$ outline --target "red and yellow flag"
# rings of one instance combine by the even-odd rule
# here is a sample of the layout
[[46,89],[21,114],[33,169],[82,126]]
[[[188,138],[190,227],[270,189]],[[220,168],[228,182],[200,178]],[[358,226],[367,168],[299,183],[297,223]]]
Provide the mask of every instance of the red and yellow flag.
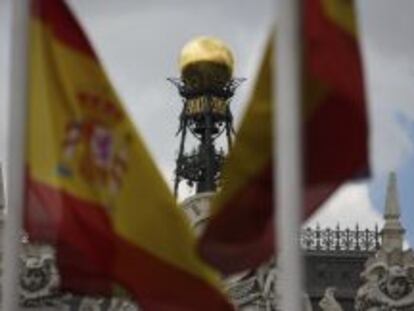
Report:
[[[356,19],[353,1],[333,0],[305,0],[303,4],[304,17],[303,28],[303,91],[304,97],[302,101],[303,123],[305,191],[304,196],[304,218],[309,217],[332,192],[342,183],[351,178],[368,175],[368,136],[361,59],[358,45]],[[200,251],[205,258],[225,273],[230,273],[256,266],[269,258],[273,253],[273,217],[272,134],[272,80],[273,43],[269,42],[259,72],[255,88],[233,149],[225,166],[223,189],[213,204],[214,215],[200,242]]]
[[96,55],[76,20],[62,0],[33,0],[30,30],[30,99],[27,135],[27,174],[25,226],[31,240],[49,243],[55,246],[62,288],[80,293],[110,295],[116,287],[120,286],[127,290],[144,310],[232,310],[232,306],[226,301],[219,288],[217,276],[198,257],[195,251],[195,241],[188,223],[161,177],[103,70]]

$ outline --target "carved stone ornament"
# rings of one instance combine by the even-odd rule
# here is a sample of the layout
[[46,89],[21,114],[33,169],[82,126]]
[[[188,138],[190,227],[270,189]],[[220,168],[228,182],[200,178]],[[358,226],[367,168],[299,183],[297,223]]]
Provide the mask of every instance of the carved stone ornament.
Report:
[[356,311],[410,311],[414,310],[414,265],[410,265],[388,264],[382,261],[369,265],[362,274],[365,284],[358,290],[355,307]]
[[44,298],[54,298],[57,294],[59,283],[59,277],[57,269],[54,262],[54,255],[50,248],[45,247],[37,248],[27,246],[25,252],[20,261],[21,265],[20,285],[21,291],[21,298],[23,306],[39,306]]
[[342,307],[340,305],[335,298],[335,288],[331,287],[327,287],[329,288],[326,288],[324,296],[319,303],[319,305],[323,311],[343,311]]

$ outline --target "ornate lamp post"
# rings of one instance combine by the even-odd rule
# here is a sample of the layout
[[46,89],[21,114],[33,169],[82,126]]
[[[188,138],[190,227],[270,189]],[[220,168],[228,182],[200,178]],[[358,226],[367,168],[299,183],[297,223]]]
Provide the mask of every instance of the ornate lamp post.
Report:
[[[180,118],[180,126],[177,134],[181,135],[178,157],[176,161],[175,180],[174,192],[177,196],[179,184],[182,180],[186,180],[190,186],[196,185],[196,193],[215,192],[220,175],[220,171],[224,158],[224,151],[217,149],[216,142],[218,137],[225,133],[228,149],[231,145],[233,132],[232,123],[233,118],[229,106],[235,90],[244,79],[232,78],[234,61],[233,56],[229,49],[224,43],[217,39],[209,37],[201,37],[193,40],[183,47],[180,57],[180,62],[181,77],[168,79],[177,87],[183,102],[183,106]],[[188,131],[198,142],[197,147],[190,152],[185,151],[187,135]]]

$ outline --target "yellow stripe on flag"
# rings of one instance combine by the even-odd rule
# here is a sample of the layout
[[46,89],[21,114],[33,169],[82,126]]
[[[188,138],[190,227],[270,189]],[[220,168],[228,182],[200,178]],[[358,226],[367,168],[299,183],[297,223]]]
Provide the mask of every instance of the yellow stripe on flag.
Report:
[[353,35],[357,34],[355,18],[354,1],[348,0],[322,0],[322,6],[327,16],[331,18],[334,22],[344,30]]
[[[216,212],[250,181],[250,179],[255,177],[260,170],[269,162],[272,156],[272,132],[271,128],[272,124],[271,117],[272,119],[272,73],[273,51],[270,41],[263,56],[259,73],[256,78],[256,86],[247,106],[247,110],[241,123],[243,126],[239,129],[236,141],[225,164],[223,174],[223,190],[216,197],[213,203],[213,212]],[[254,149],[251,142],[255,140]]]

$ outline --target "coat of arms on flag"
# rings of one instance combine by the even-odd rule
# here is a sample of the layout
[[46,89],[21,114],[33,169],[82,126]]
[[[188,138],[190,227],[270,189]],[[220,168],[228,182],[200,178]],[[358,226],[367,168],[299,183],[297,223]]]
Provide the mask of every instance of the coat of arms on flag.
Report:
[[116,126],[125,119],[123,111],[118,108],[115,103],[102,95],[98,95],[92,91],[80,91],[77,96],[77,101],[78,107],[81,112],[79,118],[71,120],[66,124],[64,139],[62,142],[62,156],[61,161],[58,165],[58,172],[60,176],[69,178],[74,174],[79,174],[87,183],[108,191],[112,195],[116,195],[122,185],[124,175],[128,167],[128,163],[129,147],[132,137],[130,133],[126,131],[120,135],[114,135],[113,131]]

